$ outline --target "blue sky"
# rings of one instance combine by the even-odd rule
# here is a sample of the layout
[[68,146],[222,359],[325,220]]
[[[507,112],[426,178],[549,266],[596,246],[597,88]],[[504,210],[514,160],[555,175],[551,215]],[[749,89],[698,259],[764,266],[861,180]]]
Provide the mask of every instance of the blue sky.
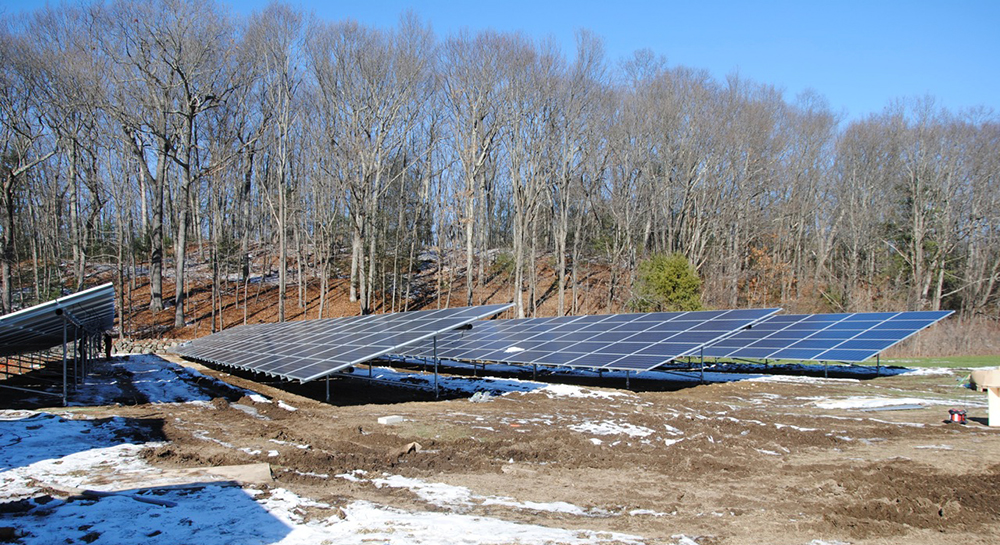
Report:
[[[893,99],[933,95],[939,105],[956,112],[974,106],[986,106],[1000,113],[1000,0],[899,0],[697,1],[544,1],[506,0],[497,2],[384,0],[321,1],[292,0],[288,3],[327,20],[353,19],[376,27],[393,27],[404,10],[411,9],[441,37],[460,29],[518,30],[537,38],[552,37],[572,57],[575,30],[589,28],[604,39],[609,59],[618,60],[646,47],[666,58],[669,65],[706,69],[719,80],[732,73],[783,89],[787,101],[809,88],[828,98],[831,108],[854,120],[883,110]],[[241,14],[265,7],[266,0],[223,1]],[[5,0],[6,10],[15,12],[36,7],[46,2]]]

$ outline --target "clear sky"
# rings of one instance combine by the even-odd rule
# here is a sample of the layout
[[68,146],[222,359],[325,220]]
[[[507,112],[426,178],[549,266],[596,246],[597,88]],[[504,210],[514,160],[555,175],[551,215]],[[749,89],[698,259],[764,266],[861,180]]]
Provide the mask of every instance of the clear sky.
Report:
[[[292,0],[288,3],[327,20],[351,19],[378,27],[393,27],[403,11],[411,9],[441,37],[460,29],[518,30],[537,38],[553,37],[569,58],[574,54],[574,32],[583,27],[603,37],[609,59],[616,61],[643,47],[665,57],[669,65],[706,69],[719,81],[731,72],[783,90],[787,101],[809,88],[828,98],[831,108],[855,120],[880,111],[895,99],[933,95],[940,105],[956,112],[974,106],[987,106],[1000,115],[1000,0],[785,0],[773,1],[501,0],[492,2],[431,0]],[[265,7],[267,0],[222,0],[239,14]],[[1,0],[10,13],[44,5],[45,1]]]

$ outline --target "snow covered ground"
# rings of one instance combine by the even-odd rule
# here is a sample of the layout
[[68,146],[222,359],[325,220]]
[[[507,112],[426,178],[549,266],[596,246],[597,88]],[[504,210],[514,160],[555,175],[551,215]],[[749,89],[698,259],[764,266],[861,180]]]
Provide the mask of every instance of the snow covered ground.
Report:
[[[145,432],[127,417],[93,420],[75,411],[0,410],[0,504],[5,506],[0,516],[0,526],[13,527],[19,543],[45,545],[56,543],[159,544],[192,543],[219,544],[443,544],[536,543],[598,544],[603,543],[643,543],[642,537],[625,534],[554,528],[462,513],[462,502],[453,500],[458,494],[465,501],[543,511],[584,512],[571,504],[526,504],[510,498],[474,496],[468,489],[387,476],[372,480],[378,486],[411,488],[430,503],[445,508],[438,511],[406,511],[366,501],[353,501],[341,507],[320,503],[282,488],[239,486],[230,481],[199,483],[195,486],[174,486],[158,481],[159,470],[141,458],[142,449],[162,444],[138,438]],[[215,380],[154,356],[136,356],[116,364],[115,373],[127,372],[135,389],[152,403],[204,403],[210,400],[196,384]],[[90,379],[75,396],[73,405],[109,405],[121,392],[111,379]],[[493,383],[503,391],[531,391],[544,385],[514,381]],[[109,493],[101,497],[80,494],[83,490]],[[121,483],[143,483],[139,486],[120,491]],[[586,395],[579,391],[558,387],[571,395]],[[257,403],[267,399],[248,392]],[[296,408],[282,404],[288,411]]]

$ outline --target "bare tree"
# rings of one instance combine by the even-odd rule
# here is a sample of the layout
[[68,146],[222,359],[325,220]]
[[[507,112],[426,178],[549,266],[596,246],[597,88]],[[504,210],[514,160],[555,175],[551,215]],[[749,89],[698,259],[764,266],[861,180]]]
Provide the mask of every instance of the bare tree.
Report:
[[17,260],[16,233],[19,191],[26,175],[34,168],[57,153],[53,143],[46,136],[46,129],[39,121],[38,105],[33,100],[40,93],[32,83],[34,78],[27,72],[34,69],[22,61],[29,55],[22,38],[12,34],[6,24],[0,26],[0,211],[3,215],[3,232],[0,241],[0,278],[2,284],[0,291],[0,312],[7,313],[13,311],[12,288],[12,270]]
[[319,88],[325,122],[331,130],[326,139],[338,160],[337,171],[341,173],[349,196],[348,205],[352,231],[351,300],[359,302],[362,314],[371,312],[375,258],[374,220],[381,200],[390,186],[389,171],[394,157],[401,153],[417,123],[422,102],[427,96],[427,86],[432,83],[430,69],[433,42],[431,32],[410,17],[403,19],[398,33],[365,28],[353,22],[318,26],[312,30],[307,45],[311,66]]

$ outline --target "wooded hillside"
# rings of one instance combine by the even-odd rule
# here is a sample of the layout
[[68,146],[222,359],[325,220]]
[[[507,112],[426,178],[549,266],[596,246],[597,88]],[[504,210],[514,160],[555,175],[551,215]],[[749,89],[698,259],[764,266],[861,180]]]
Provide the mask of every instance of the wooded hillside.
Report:
[[[146,0],[50,9],[3,19],[0,28],[0,201],[3,313],[84,285],[95,263],[108,265],[119,288],[148,276],[148,305],[154,312],[170,306],[176,328],[186,324],[192,252],[210,271],[213,329],[226,292],[246,295],[251,279],[277,274],[277,319],[284,320],[293,278],[302,301],[310,278],[320,314],[335,290],[346,290],[355,312],[401,310],[427,304],[476,305],[491,293],[483,287],[503,274],[519,315],[580,313],[583,298],[612,310],[629,309],[638,264],[655,254],[683,253],[699,273],[705,307],[781,306],[792,311],[839,311],[947,309],[994,323],[1000,316],[1000,124],[990,110],[949,112],[929,97],[895,103],[863,119],[845,121],[816,93],[789,98],[773,86],[733,75],[720,82],[696,68],[673,66],[648,50],[621,61],[604,57],[600,37],[581,31],[573,52],[517,34],[492,32],[436,36],[425,23],[405,14],[393,29],[372,28],[349,21],[319,21],[278,3],[247,19],[206,0]],[[537,307],[551,284],[551,306]],[[583,281],[588,272],[599,271],[602,282]]]

